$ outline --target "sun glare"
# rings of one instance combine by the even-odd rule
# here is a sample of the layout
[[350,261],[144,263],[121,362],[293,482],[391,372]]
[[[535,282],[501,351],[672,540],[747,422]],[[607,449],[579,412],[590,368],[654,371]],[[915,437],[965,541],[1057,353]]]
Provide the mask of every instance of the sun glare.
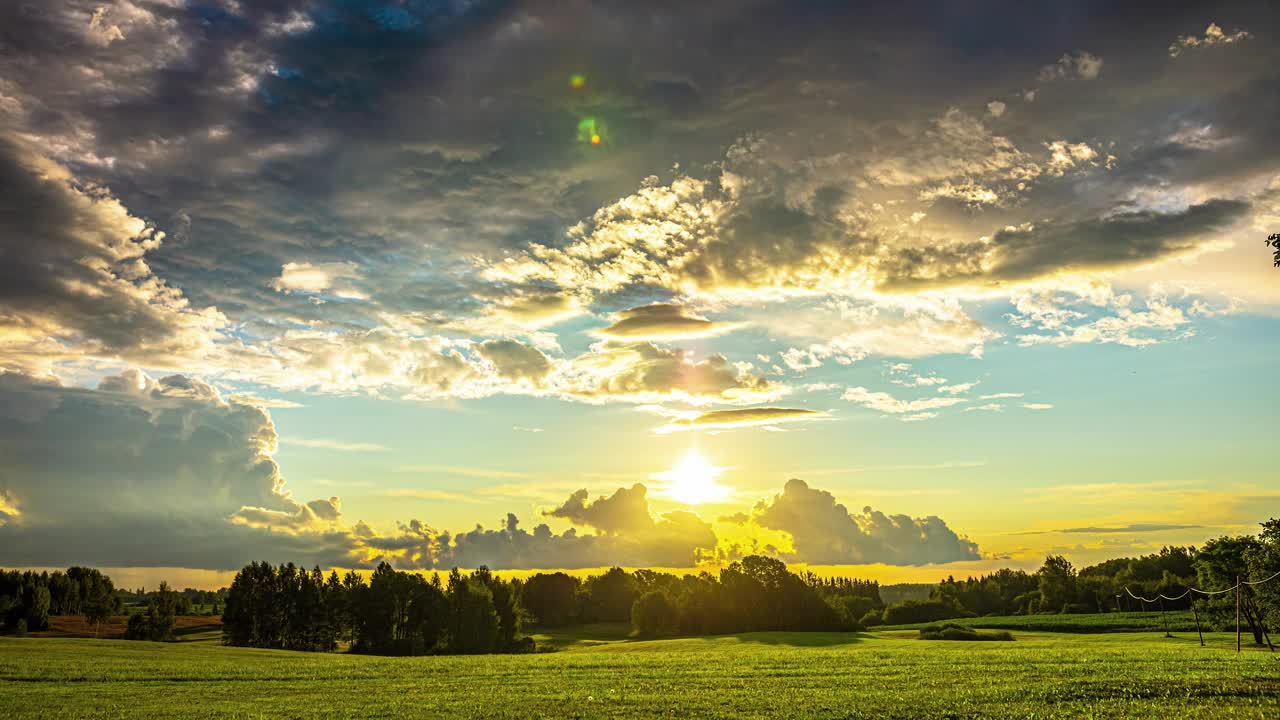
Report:
[[690,450],[678,464],[671,470],[653,474],[652,478],[666,483],[658,490],[660,494],[682,503],[693,505],[722,501],[728,498],[733,492],[732,488],[720,484],[715,481],[726,469],[714,466],[696,450]]

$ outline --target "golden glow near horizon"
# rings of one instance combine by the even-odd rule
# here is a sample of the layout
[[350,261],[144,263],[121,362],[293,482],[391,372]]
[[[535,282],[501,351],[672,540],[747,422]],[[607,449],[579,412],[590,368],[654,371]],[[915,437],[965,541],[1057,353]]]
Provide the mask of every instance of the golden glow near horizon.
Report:
[[651,477],[664,483],[658,490],[659,494],[685,504],[694,505],[725,501],[733,492],[733,488],[717,483],[716,479],[728,468],[714,466],[700,453],[695,449],[690,449],[676,466],[668,471],[656,473]]

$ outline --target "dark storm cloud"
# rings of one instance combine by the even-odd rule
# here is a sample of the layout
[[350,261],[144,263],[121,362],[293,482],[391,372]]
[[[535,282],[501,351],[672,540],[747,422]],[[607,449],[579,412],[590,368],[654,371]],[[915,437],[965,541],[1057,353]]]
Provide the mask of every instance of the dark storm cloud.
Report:
[[[1010,107],[993,131],[1026,152],[1059,138],[1107,140],[1111,128],[1097,120],[1103,102],[1111,104],[1110,123],[1130,133],[1154,117],[1199,117],[1262,143],[1265,114],[1220,94],[1174,113],[1208,62],[1252,78],[1267,64],[1226,48],[1169,63],[1164,50],[1173,38],[1204,30],[1203,9],[1190,4],[1164,7],[1158,17],[1104,4],[1069,7],[998,3],[975,19],[937,2],[851,7],[773,2],[684,4],[630,3],[258,2],[238,5],[66,2],[6,6],[0,66],[5,123],[38,139],[42,151],[112,189],[130,210],[170,233],[170,240],[149,254],[150,264],[198,307],[213,306],[265,337],[297,322],[368,328],[389,311],[450,332],[516,287],[494,287],[470,274],[469,255],[492,257],[530,242],[560,246],[564,231],[602,205],[633,192],[638,178],[667,174],[674,162],[699,175],[746,133],[771,135],[777,158],[769,185],[778,189],[725,219],[722,243],[686,271],[701,283],[751,285],[770,267],[782,276],[835,250],[865,256],[886,238],[836,220],[852,201],[878,202],[880,189],[856,186],[857,177],[920,144],[919,129],[956,106],[976,115],[996,96]],[[296,262],[354,262],[368,278],[366,302],[321,302],[271,289],[283,266]],[[1086,52],[1106,60],[1104,73],[1081,83],[1055,82],[1031,104],[1013,98],[1065,55],[1077,77]],[[1220,10],[1235,25],[1264,27],[1272,10],[1257,3]],[[609,127],[603,148],[581,146],[574,131],[582,117],[597,117]],[[1107,210],[1072,191],[1073,222],[1094,220]],[[1045,187],[1025,215],[1064,201],[1064,192]],[[980,232],[1027,219],[993,211],[995,223],[972,222]],[[1262,167],[1276,153],[1252,151],[1231,162]],[[566,84],[574,71],[588,76],[581,93]],[[1137,81],[1149,88],[1143,98],[1128,90]],[[954,213],[942,200],[931,214]],[[1265,93],[1224,89],[1257,98]]]
[[20,346],[34,347],[36,353],[57,354],[64,350],[56,340],[81,342],[101,355],[156,359],[165,355],[187,353],[204,345],[221,322],[215,313],[191,311],[182,293],[154,275],[143,256],[163,242],[163,233],[132,215],[115,199],[100,189],[81,184],[68,171],[9,138],[0,138],[0,258],[0,332],[19,339]]
[[1205,240],[1245,218],[1251,205],[1238,200],[1216,199],[1175,212],[1144,210],[1123,211],[1106,217],[1056,224],[1052,222],[1023,228],[1008,227],[997,231],[989,242],[927,250],[901,250],[889,266],[883,287],[891,290],[918,287],[943,286],[952,283],[998,283],[1032,279],[1056,271],[1105,270],[1134,265],[1196,250]]

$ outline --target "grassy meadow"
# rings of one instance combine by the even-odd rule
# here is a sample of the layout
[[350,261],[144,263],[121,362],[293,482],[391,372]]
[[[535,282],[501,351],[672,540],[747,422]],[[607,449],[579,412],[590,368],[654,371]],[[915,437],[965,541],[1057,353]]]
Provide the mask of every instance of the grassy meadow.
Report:
[[540,646],[553,651],[527,655],[449,656],[399,658],[228,648],[208,639],[167,644],[79,638],[0,638],[0,718],[152,718],[273,717],[296,718],[489,717],[770,717],[847,718],[917,717],[1126,718],[1166,717],[1273,718],[1280,716],[1280,663],[1266,650],[1248,649],[1237,657],[1233,634],[1213,633],[1203,649],[1192,632],[1168,639],[1154,633],[1059,634],[1015,631],[1016,642],[923,642],[913,630],[895,629],[864,633],[753,633],[714,637],[642,641],[624,637],[618,626],[585,626],[570,633],[537,634]]
[[[999,629],[1019,631],[1061,633],[1152,632],[1163,633],[1166,626],[1172,633],[1196,633],[1197,626],[1192,612],[1187,610],[1167,611],[1164,618],[1159,612],[1130,612],[1079,614],[1041,614],[949,619],[944,622],[980,629]],[[922,623],[875,627],[874,630],[895,630],[918,629],[935,623]],[[1205,619],[1201,618],[1202,629],[1207,630],[1211,627]]]

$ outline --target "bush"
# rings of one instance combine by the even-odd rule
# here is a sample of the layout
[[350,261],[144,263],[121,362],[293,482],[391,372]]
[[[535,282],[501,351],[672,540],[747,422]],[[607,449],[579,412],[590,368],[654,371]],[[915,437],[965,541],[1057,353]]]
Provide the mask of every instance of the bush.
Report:
[[17,620],[15,627],[15,633],[17,637],[23,637],[27,634],[28,626],[26,619],[22,618]]
[[146,619],[141,612],[134,612],[130,616],[128,620],[124,637],[129,640],[146,640],[150,635],[150,629]]
[[972,628],[951,623],[946,623],[939,625],[930,625],[920,629],[918,639],[927,640],[974,641],[1014,641],[1012,634],[1007,631],[979,631]]
[[859,623],[865,627],[870,627],[879,626],[884,624],[883,614],[882,611],[874,610],[869,611],[860,618]]
[[660,590],[655,590],[646,593],[635,600],[631,612],[632,626],[637,635],[650,637],[673,633],[676,629],[679,617],[676,607],[666,593]]
[[1061,611],[1062,614],[1090,614],[1096,612],[1096,609],[1088,605],[1079,603],[1069,603],[1064,605]]

